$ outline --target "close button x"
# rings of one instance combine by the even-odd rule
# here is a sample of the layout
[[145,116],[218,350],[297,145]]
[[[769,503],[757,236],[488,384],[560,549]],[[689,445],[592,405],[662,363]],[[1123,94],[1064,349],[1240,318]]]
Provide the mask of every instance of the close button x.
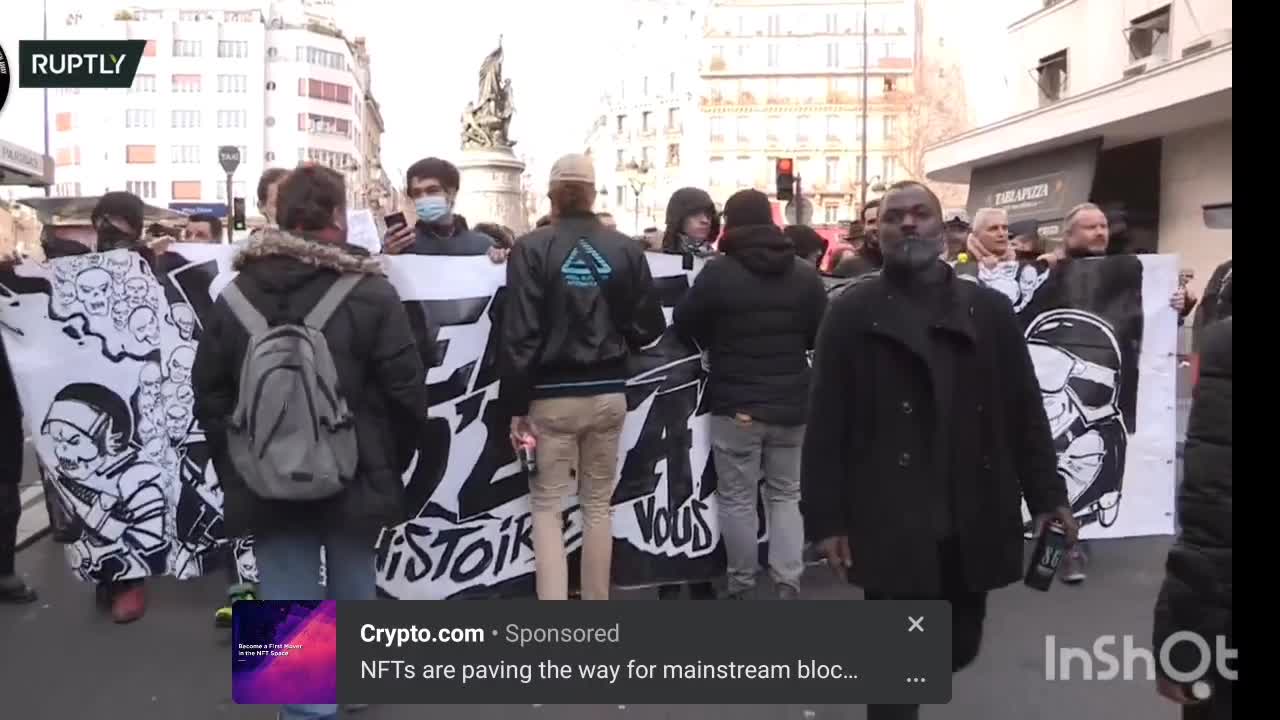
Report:
[[925,616],[915,617],[907,616],[910,623],[908,633],[918,631],[922,633],[925,631],[922,624]]

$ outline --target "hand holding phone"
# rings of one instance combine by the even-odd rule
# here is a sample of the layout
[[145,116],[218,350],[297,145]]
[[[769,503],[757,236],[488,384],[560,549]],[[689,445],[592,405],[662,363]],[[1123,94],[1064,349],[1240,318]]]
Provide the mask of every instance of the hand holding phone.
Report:
[[412,246],[416,239],[415,229],[408,223],[403,212],[398,212],[387,215],[384,219],[387,228],[382,245],[383,252],[387,254],[400,254]]

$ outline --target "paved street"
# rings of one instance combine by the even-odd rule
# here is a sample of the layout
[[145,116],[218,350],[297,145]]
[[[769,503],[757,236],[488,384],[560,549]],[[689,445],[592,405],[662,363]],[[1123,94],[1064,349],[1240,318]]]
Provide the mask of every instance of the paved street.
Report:
[[[150,613],[135,625],[117,626],[94,609],[90,588],[71,579],[59,548],[43,538],[18,555],[19,570],[42,591],[41,602],[24,608],[0,607],[0,690],[5,717],[32,720],[87,718],[146,720],[267,719],[273,717],[270,707],[238,707],[230,701],[228,632],[212,627],[212,609],[222,589],[216,579],[180,583],[169,579],[153,583]],[[1076,589],[1059,584],[1047,595],[1016,587],[993,594],[983,651],[975,665],[956,678],[952,705],[925,709],[925,718],[1077,720],[1081,718],[1124,718],[1139,720],[1177,717],[1173,709],[1156,698],[1152,682],[1045,682],[1044,678],[1044,635],[1056,634],[1058,646],[1089,647],[1099,634],[1134,635],[1137,645],[1149,645],[1150,615],[1169,538],[1092,542],[1094,558],[1088,583]],[[380,706],[354,717],[375,720],[420,718],[530,720],[841,720],[865,717],[861,706],[763,706],[517,706]],[[811,598],[855,599],[858,591],[836,586],[822,567],[810,570]]]

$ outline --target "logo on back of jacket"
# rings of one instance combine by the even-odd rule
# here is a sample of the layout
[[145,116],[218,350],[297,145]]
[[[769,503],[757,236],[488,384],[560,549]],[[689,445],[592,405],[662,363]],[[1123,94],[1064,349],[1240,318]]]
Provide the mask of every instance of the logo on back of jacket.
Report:
[[612,268],[606,260],[593,248],[580,241],[572,251],[561,266],[561,275],[568,286],[582,288],[594,288],[599,286],[597,279],[601,281],[609,279],[612,273]]

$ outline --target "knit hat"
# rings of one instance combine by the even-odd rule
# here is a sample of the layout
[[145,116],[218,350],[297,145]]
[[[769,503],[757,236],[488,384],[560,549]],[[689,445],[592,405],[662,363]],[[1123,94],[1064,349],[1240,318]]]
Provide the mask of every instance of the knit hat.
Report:
[[726,232],[738,227],[756,225],[774,225],[772,208],[767,195],[754,189],[746,189],[736,193],[727,200],[724,207],[724,224]]

